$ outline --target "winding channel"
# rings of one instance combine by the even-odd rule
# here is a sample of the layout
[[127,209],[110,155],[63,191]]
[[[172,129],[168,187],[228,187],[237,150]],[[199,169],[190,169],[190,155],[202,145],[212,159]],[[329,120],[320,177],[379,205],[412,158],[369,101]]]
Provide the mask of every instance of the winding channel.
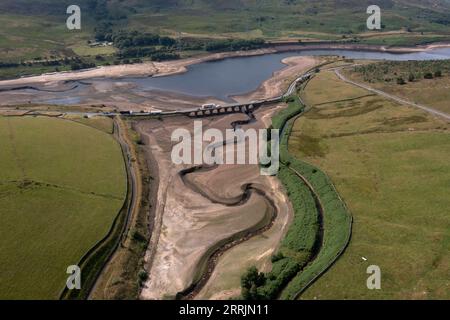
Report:
[[[215,204],[220,204],[229,207],[236,207],[245,205],[254,194],[261,196],[267,204],[267,209],[264,218],[249,228],[232,235],[218,242],[205,252],[200,260],[199,267],[200,275],[198,279],[194,279],[192,285],[177,294],[176,299],[187,300],[192,300],[201,291],[208,281],[214,271],[220,257],[228,250],[246,241],[271,229],[278,215],[278,211],[274,202],[267,194],[266,192],[253,183],[248,183],[241,186],[242,194],[233,198],[223,199],[211,195],[194,182],[189,179],[189,175],[201,172],[210,172],[218,168],[218,165],[212,165],[208,166],[200,165],[184,169],[178,173],[184,185],[193,191],[199,194],[210,201]],[[235,130],[243,125],[247,125],[256,121],[252,112],[247,112],[248,120],[233,121],[230,125]],[[216,144],[213,148],[217,148],[230,143],[236,144],[242,141],[228,141],[224,140]]]

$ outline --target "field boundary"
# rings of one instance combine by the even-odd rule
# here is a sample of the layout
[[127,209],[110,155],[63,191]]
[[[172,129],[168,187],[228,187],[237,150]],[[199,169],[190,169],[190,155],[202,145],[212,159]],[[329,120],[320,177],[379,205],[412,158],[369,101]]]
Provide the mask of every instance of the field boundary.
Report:
[[[58,295],[58,300],[70,300],[87,299],[104,267],[121,243],[124,234],[127,230],[127,225],[125,219],[121,220],[122,216],[129,216],[123,212],[127,212],[132,197],[130,185],[129,173],[129,169],[126,162],[127,156],[126,152],[123,148],[122,144],[117,139],[114,134],[116,129],[113,125],[113,133],[111,134],[84,123],[69,119],[61,118],[61,115],[34,114],[25,113],[20,115],[7,115],[2,117],[42,117],[58,118],[64,121],[72,122],[98,131],[104,134],[113,136],[115,141],[120,146],[124,162],[124,166],[127,172],[126,195],[122,205],[114,219],[106,235],[95,243],[89,250],[84,253],[77,264],[81,270],[81,277],[83,286],[81,290],[69,290],[65,285]],[[113,245],[112,249],[107,247]],[[83,285],[87,282],[87,286]]]
[[[334,264],[345,251],[350,242],[352,233],[353,217],[350,211],[337,190],[331,179],[328,175],[318,168],[300,160],[292,156],[289,152],[289,146],[288,144],[293,125],[296,119],[305,114],[309,109],[299,96],[297,102],[303,106],[297,109],[296,114],[288,118],[284,117],[281,127],[282,135],[280,149],[281,161],[288,169],[294,172],[298,177],[299,173],[307,182],[311,189],[318,197],[320,202],[321,197],[316,191],[314,186],[309,179],[292,167],[293,163],[300,167],[307,166],[312,170],[323,175],[325,184],[329,186],[331,192],[335,194],[340,204],[348,216],[343,218],[349,221],[345,224],[346,236],[341,247],[323,267],[319,266],[320,270],[314,270],[316,259],[312,259],[295,277],[291,279],[286,287],[282,291],[281,296],[290,299],[296,299]],[[294,280],[300,281],[305,271],[309,271],[312,278],[304,284],[299,284],[300,288],[295,290],[293,294],[286,294],[285,291],[290,285],[295,285]],[[327,208],[324,208],[324,239],[326,236]],[[325,249],[322,247],[318,255]]]
[[324,105],[336,103],[347,102],[358,100],[363,98],[377,96],[375,93],[371,93],[373,94],[368,94],[352,98],[345,99],[332,101],[329,101],[313,105],[316,107],[318,106],[322,106]]
[[[79,290],[70,290],[66,287],[63,288],[60,294],[60,300],[84,300],[88,298],[97,280],[108,261],[112,256],[122,242],[123,235],[126,231],[127,225],[126,220],[128,220],[129,208],[132,196],[132,188],[130,188],[130,173],[126,162],[127,154],[120,142],[115,137],[115,141],[120,145],[127,174],[127,190],[126,188],[127,195],[121,208],[115,218],[112,225],[107,234],[82,256],[78,264],[81,270],[82,280],[83,284],[88,283]],[[88,271],[88,276],[83,275],[86,268]],[[117,129],[113,126],[113,137]]]

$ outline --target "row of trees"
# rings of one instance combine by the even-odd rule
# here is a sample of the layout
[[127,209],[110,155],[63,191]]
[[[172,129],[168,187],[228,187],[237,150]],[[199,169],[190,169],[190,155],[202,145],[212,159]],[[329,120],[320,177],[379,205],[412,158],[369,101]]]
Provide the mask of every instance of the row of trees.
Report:
[[121,30],[115,33],[112,29],[112,24],[103,24],[96,29],[96,41],[108,41],[113,42],[116,47],[120,49],[140,47],[162,46],[165,47],[176,47],[179,49],[185,49],[192,50],[192,48],[209,51],[225,51],[248,50],[254,49],[262,47],[266,42],[262,39],[252,39],[248,40],[242,39],[234,39],[216,40],[212,41],[206,40],[182,39],[177,41],[173,38],[152,33],[144,33],[137,31],[127,31]]
[[354,71],[361,74],[366,82],[391,82],[396,81],[400,84],[406,83],[407,81],[412,82],[423,78],[428,79],[437,78],[442,76],[445,74],[450,74],[450,60],[432,60],[428,61],[386,61],[355,67]]
[[0,68],[11,68],[18,67],[20,64],[19,63],[9,62],[0,62]]
[[[433,73],[431,72],[426,72],[423,76],[424,79],[430,79],[442,77],[442,71],[438,70]],[[410,73],[408,77],[408,81],[411,82],[413,82],[419,79],[420,77],[412,73]],[[406,83],[405,79],[402,77],[398,77],[397,80],[397,84],[401,85],[405,85]]]
[[154,61],[158,61],[175,60],[180,58],[180,55],[174,52],[167,52],[163,50],[161,51],[155,50],[157,51],[149,50],[125,50],[127,51],[123,51],[117,56],[125,63],[130,59],[134,58],[134,60],[139,61],[143,61],[138,58],[146,57],[150,58],[150,60]]
[[113,42],[116,47],[120,49],[118,56],[120,59],[150,57],[152,60],[159,61],[180,58],[176,51],[191,50],[222,51],[250,50],[262,47],[265,43],[263,39],[241,40],[221,40],[211,41],[191,39],[186,39],[176,40],[172,38],[151,33],[143,33],[136,31],[121,31],[109,34],[102,38]]
[[96,63],[88,62],[78,57],[74,57],[70,58],[67,57],[63,59],[42,60],[26,62],[0,62],[0,68],[11,68],[24,67],[41,66],[50,67],[54,66],[56,67],[60,66],[69,65],[72,70],[76,70],[89,68],[97,66],[94,64]]
[[257,49],[262,47],[266,42],[262,39],[252,39],[248,40],[234,39],[229,39],[225,40],[217,40],[209,42],[205,44],[205,51],[227,51],[248,50]]
[[136,31],[130,31],[132,32],[124,31],[119,31],[119,32],[107,35],[104,39],[112,41],[117,48],[122,49],[132,47],[158,46],[171,47],[176,44],[176,40],[172,38],[151,33],[143,33]]

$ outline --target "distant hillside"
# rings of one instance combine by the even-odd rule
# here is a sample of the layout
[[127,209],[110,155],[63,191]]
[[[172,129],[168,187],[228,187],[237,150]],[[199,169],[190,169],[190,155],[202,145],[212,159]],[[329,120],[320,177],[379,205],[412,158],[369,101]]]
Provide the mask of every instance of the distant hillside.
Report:
[[[256,18],[260,26],[273,24],[274,20],[279,24],[283,25],[294,18],[298,20],[313,20],[318,17],[323,18],[324,29],[331,31],[336,24],[327,24],[327,22],[342,20],[335,31],[342,32],[344,28],[355,32],[360,30],[351,28],[356,23],[362,23],[360,19],[366,17],[365,9],[370,5],[375,4],[380,6],[385,17],[389,23],[385,24],[387,29],[394,30],[403,23],[402,27],[420,27],[434,29],[440,29],[439,25],[450,28],[450,0],[307,0],[145,0],[77,0],[84,14],[91,18],[103,11],[103,14],[110,14],[112,18],[127,18],[132,20],[136,15],[139,17],[157,15],[159,21],[164,20],[164,25],[170,27],[184,29],[177,21],[175,17],[187,14],[201,25],[204,18],[211,17],[217,17],[217,24],[221,23],[220,19],[227,14],[233,13],[239,16],[248,15],[248,24],[252,26]],[[57,16],[65,14],[65,8],[74,2],[70,0],[1,0],[0,5],[0,12],[4,14],[49,15]],[[185,21],[187,29],[191,29],[191,21]],[[295,28],[296,24],[291,21],[291,28]],[[394,23],[393,16],[401,22]],[[208,29],[204,28],[204,32],[208,33]],[[302,25],[299,21],[297,26]],[[197,31],[203,30],[199,27]],[[150,25],[154,24],[150,20]],[[224,32],[228,31],[224,28]]]
[[[95,39],[97,34],[104,32],[116,33],[121,30],[130,31],[136,30],[179,39],[188,39],[193,49],[192,41],[216,39],[255,39],[303,41],[348,41],[371,44],[398,45],[410,45],[441,41],[450,41],[450,0],[256,0],[59,0],[0,0],[0,61],[28,61],[40,58],[109,55],[115,54],[117,48],[90,48],[86,42]],[[80,5],[82,12],[82,31],[68,31],[65,25],[67,15],[66,8],[73,3]],[[367,15],[366,8],[373,4],[379,5],[382,10],[382,31],[368,33],[366,25]]]
[[299,36],[333,40],[333,35],[348,35],[361,33],[367,31],[366,24],[367,17],[366,10],[369,5],[378,4],[382,10],[382,19],[383,31],[394,31],[405,30],[419,32],[450,33],[450,0],[318,0],[314,1],[298,0],[153,0],[149,1],[139,0],[124,1],[112,0],[108,2],[115,10],[115,15],[120,11],[129,18],[125,26],[149,30],[158,30],[174,35],[181,33],[247,37],[261,36],[267,38],[278,38],[283,37],[294,38]]

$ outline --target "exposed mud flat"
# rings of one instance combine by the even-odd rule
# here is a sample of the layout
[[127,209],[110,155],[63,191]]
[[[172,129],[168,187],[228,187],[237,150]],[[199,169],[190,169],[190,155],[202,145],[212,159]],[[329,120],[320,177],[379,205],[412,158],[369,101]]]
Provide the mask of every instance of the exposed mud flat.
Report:
[[[6,86],[0,86],[0,105],[12,105],[36,103],[41,104],[55,104],[89,106],[101,105],[118,110],[132,110],[136,111],[157,109],[167,111],[196,108],[205,103],[225,104],[223,100],[212,97],[199,97],[173,92],[157,90],[141,90],[136,83],[131,82],[126,78],[114,81],[98,78],[96,79],[55,82],[48,82],[23,85],[18,87],[10,85]],[[286,66],[264,81],[257,90],[242,96],[234,96],[233,99],[237,101],[247,101],[274,97],[283,93],[295,76],[313,66],[321,58],[305,57],[290,57],[282,60]],[[8,91],[11,87],[15,90]]]
[[0,86],[19,86],[25,84],[39,84],[51,82],[61,82],[70,80],[74,81],[79,80],[98,78],[119,78],[129,76],[163,76],[186,72],[186,68],[190,65],[208,61],[214,61],[227,58],[258,55],[276,52],[276,48],[268,48],[264,49],[252,50],[246,51],[226,52],[210,54],[204,54],[197,57],[161,62],[147,62],[138,64],[109,66],[105,66],[78,71],[74,71],[51,73],[9,80],[4,80],[0,81]]
[[105,66],[78,71],[58,72],[9,80],[4,80],[0,81],[0,86],[20,86],[26,84],[40,84],[52,82],[74,81],[79,80],[97,78],[119,78],[129,76],[163,76],[186,72],[188,66],[199,63],[209,61],[215,61],[228,58],[259,55],[278,52],[301,50],[331,49],[376,51],[398,53],[422,52],[438,48],[450,48],[450,43],[436,43],[422,46],[410,47],[390,47],[374,45],[348,44],[327,43],[317,44],[300,44],[292,42],[279,42],[270,47],[255,50],[204,54],[195,57],[177,60],[161,62],[147,62],[138,64],[110,66]]
[[[220,279],[222,273],[229,274],[223,267],[222,259],[228,264],[227,253],[246,245],[255,246],[257,250],[246,253],[245,259],[233,261],[232,281],[219,282],[218,292],[233,290],[239,290],[239,278],[250,263],[269,268],[271,256],[286,231],[292,212],[289,203],[275,177],[261,176],[259,165],[222,165],[204,170],[193,170],[183,176],[179,173],[193,165],[174,165],[170,159],[173,143],[170,139],[173,130],[183,127],[193,133],[193,120],[185,117],[176,117],[164,119],[139,121],[136,125],[137,130],[142,134],[158,163],[160,175],[159,200],[156,216],[160,226],[159,232],[155,231],[146,258],[150,276],[141,294],[142,299],[160,299],[175,296],[188,288],[199,279],[207,269],[209,257],[214,249],[220,249],[224,241],[247,230],[255,230],[267,223],[267,216],[275,214],[274,220],[269,229],[219,254],[213,269],[203,287],[211,292],[210,279]],[[213,128],[223,131],[231,127],[231,122],[248,119],[246,115],[236,114],[220,117],[202,118],[204,129]],[[274,106],[255,111],[255,121],[242,128],[265,128],[270,115],[278,108]],[[251,192],[246,196],[243,191],[248,184],[262,192]],[[200,287],[196,295],[204,295]]]
[[[64,72],[11,80],[0,81],[0,105],[27,104],[81,105],[85,106],[102,104],[119,110],[126,109],[135,111],[156,109],[169,110],[179,107],[191,108],[206,103],[222,103],[245,99],[254,100],[266,97],[273,97],[282,92],[288,81],[296,73],[296,69],[302,69],[301,64],[313,64],[312,60],[304,59],[299,56],[345,56],[352,59],[425,60],[448,59],[450,52],[447,44],[436,44],[428,47],[392,48],[365,45],[324,43],[320,44],[300,44],[288,43],[263,49],[250,51],[207,54],[192,58],[156,63],[151,62],[133,65],[111,66],[73,72]],[[280,61],[288,65],[285,69]],[[177,74],[172,77],[160,77]],[[206,62],[216,61],[211,65]]]
[[[101,104],[120,110],[132,110],[136,111],[157,109],[167,111],[194,108],[206,103],[213,103],[222,104],[226,101],[212,97],[198,97],[175,92],[156,90],[142,90],[134,83],[125,78],[118,81],[111,81],[107,79],[96,78],[82,81],[76,80],[53,81],[15,86],[11,84],[1,87],[0,96],[1,96],[0,105],[12,105],[32,103],[46,104],[44,103],[88,106]],[[273,77],[264,82],[255,92],[242,97],[232,97],[236,100],[268,98],[281,94],[287,83],[290,76],[312,63],[313,58],[296,57],[285,59],[286,67],[275,73]],[[203,61],[199,58],[185,63],[189,64]],[[258,51],[252,54],[262,54]]]
[[[244,271],[250,267],[255,266],[260,270],[266,272],[270,271],[271,267],[271,257],[275,253],[289,226],[293,218],[293,209],[281,183],[276,177],[264,177],[266,194],[276,206],[277,216],[270,229],[224,252],[217,263],[208,281],[201,289],[195,297],[195,299],[201,299],[224,300],[239,296],[240,292],[240,279]],[[280,111],[285,106],[280,105],[261,112],[256,112],[255,115],[259,126],[269,127],[271,123],[271,117],[276,113]],[[223,175],[222,181],[233,181],[232,178],[237,179],[249,179],[250,177],[236,175],[231,178],[224,169],[217,172],[218,176]],[[204,183],[205,189],[210,184]],[[211,184],[218,184],[214,180]],[[203,181],[207,181],[204,176]]]

